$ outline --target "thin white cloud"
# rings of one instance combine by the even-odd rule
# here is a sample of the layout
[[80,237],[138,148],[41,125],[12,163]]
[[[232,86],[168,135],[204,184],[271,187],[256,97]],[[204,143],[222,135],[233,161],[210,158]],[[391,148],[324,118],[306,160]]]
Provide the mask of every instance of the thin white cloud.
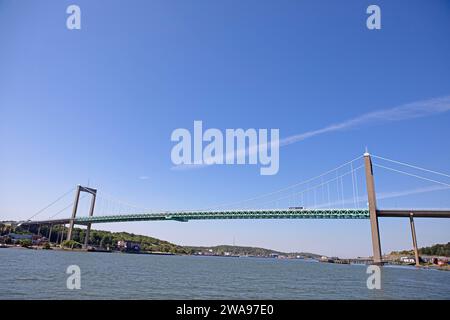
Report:
[[140,180],[147,180],[150,178],[147,176],[141,176],[137,178]]
[[[338,123],[332,124],[319,129],[309,131],[299,134],[280,139],[279,143],[280,147],[303,141],[310,138],[324,134],[356,128],[363,126],[374,125],[391,122],[401,121],[434,115],[450,111],[450,96],[446,96],[425,100],[419,101],[398,106],[390,109],[386,109],[372,112]],[[209,166],[208,164],[203,164],[199,165],[178,165],[171,168],[175,170],[182,170],[203,168]],[[258,148],[252,148],[246,152],[252,154],[258,152]],[[245,149],[235,151],[238,153],[246,153]]]
[[206,167],[210,165],[211,164],[180,164],[182,165],[177,165],[172,167],[171,169],[174,170],[181,170],[179,171],[194,169],[198,169]]
[[386,109],[365,114],[349,120],[327,126],[317,130],[310,131],[300,134],[291,136],[280,140],[280,146],[283,146],[302,141],[315,136],[336,131],[341,131],[356,128],[365,125],[371,125],[404,120],[423,117],[450,111],[450,96],[449,96],[420,101],[399,106],[390,109]]

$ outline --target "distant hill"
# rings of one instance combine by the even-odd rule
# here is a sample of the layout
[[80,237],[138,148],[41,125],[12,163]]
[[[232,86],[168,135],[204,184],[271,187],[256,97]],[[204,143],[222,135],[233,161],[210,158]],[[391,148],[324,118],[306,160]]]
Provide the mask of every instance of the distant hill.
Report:
[[215,254],[223,255],[226,252],[232,255],[249,256],[269,256],[273,254],[279,255],[292,256],[301,256],[307,258],[317,258],[321,256],[319,255],[310,253],[298,252],[288,253],[264,248],[256,247],[241,246],[223,245],[213,246],[208,247],[200,246],[185,246],[186,249],[191,250],[195,252],[211,252]]
[[223,254],[227,252],[233,255],[240,255],[263,256],[268,256],[272,254],[283,254],[283,253],[273,250],[263,248],[255,247],[238,246],[226,245],[220,245],[218,246],[212,246],[208,247],[202,246],[197,247],[195,246],[190,246],[184,247],[192,250],[196,252],[207,252],[210,250],[216,254]]
[[[450,257],[450,242],[446,243],[448,244],[436,244],[430,247],[427,247],[419,248],[419,254],[424,255],[441,256]],[[402,251],[395,251],[391,252],[391,255],[413,255],[415,251],[411,250],[404,250]]]

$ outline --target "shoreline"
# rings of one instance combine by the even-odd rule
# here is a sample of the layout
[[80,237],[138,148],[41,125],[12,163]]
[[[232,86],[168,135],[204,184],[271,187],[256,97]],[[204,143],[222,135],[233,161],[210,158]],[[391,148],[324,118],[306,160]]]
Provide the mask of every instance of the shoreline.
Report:
[[[94,253],[108,253],[119,254],[142,255],[174,256],[183,256],[206,257],[229,258],[255,258],[277,260],[298,260],[316,262],[340,265],[371,265],[366,263],[351,263],[331,262],[327,262],[314,259],[298,258],[285,259],[270,257],[258,256],[220,255],[209,255],[187,254],[181,254],[165,252],[125,252],[114,250],[100,250],[78,249],[73,249],[56,247],[52,247],[49,249],[45,249],[41,247],[23,247],[15,245],[1,245],[0,249],[10,249],[48,251]],[[441,271],[450,271],[450,266],[423,265],[419,266],[404,264],[392,263],[388,261],[382,266],[412,269],[434,270]],[[352,259],[344,259],[348,261]]]

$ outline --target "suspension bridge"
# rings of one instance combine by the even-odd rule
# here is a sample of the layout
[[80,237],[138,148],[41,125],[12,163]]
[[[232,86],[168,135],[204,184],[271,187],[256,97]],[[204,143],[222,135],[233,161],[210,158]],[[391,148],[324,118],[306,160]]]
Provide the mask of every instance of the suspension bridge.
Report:
[[[232,203],[223,204],[203,209],[191,210],[151,210],[134,206],[108,195],[101,196],[96,189],[79,185],[75,189],[75,197],[74,201],[46,219],[37,220],[34,218],[57,204],[74,190],[70,190],[34,214],[29,220],[16,223],[16,225],[31,226],[49,226],[48,236],[50,240],[53,226],[57,225],[68,226],[66,239],[71,241],[75,224],[86,227],[84,246],[86,249],[89,244],[91,225],[95,223],[110,223],[140,221],[172,221],[187,222],[193,220],[248,219],[366,219],[370,220],[373,255],[373,264],[383,264],[382,257],[378,218],[383,217],[404,217],[409,218],[417,265],[419,261],[418,250],[414,222],[414,218],[450,218],[450,209],[418,209],[380,208],[376,201],[395,197],[450,189],[450,181],[442,181],[450,178],[450,175],[402,162],[370,154],[366,151],[363,155],[314,177],[275,191]],[[374,167],[393,173],[400,174],[432,184],[418,189],[397,192],[375,193]],[[77,216],[81,199],[91,195],[87,216]],[[72,216],[65,218],[57,218],[58,215],[72,207]],[[101,215],[94,215],[97,199],[101,199]],[[64,227],[58,237],[60,243],[64,238]],[[344,182],[351,186],[351,191],[345,191]],[[410,170],[399,169],[399,166]],[[360,171],[364,172],[361,179]],[[362,164],[358,165],[362,159]],[[393,166],[388,166],[386,162]]]

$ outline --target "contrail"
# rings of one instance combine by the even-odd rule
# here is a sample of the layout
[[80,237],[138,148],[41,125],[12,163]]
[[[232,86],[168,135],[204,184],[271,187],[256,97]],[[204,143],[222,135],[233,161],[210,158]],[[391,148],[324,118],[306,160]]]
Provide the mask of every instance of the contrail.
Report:
[[315,136],[336,131],[342,131],[347,129],[356,128],[365,125],[381,124],[382,123],[406,120],[416,118],[424,117],[449,111],[450,109],[450,96],[435,98],[429,100],[425,100],[407,104],[388,109],[373,112],[362,115],[346,121],[330,125],[319,129],[306,132],[301,134],[290,136],[280,140],[280,146],[284,146],[308,139]]
[[[385,109],[364,114],[342,122],[329,125],[319,129],[309,131],[299,134],[290,136],[279,140],[279,146],[284,146],[296,143],[317,136],[328,133],[353,129],[363,126],[379,124],[406,120],[434,115],[450,111],[450,96],[445,96],[401,105],[390,109]],[[208,164],[203,164],[199,165],[178,165],[171,168],[177,170],[195,169],[202,168],[209,166]],[[248,154],[253,154],[258,152],[258,148],[247,149]],[[236,150],[237,153],[245,153],[246,149]]]

